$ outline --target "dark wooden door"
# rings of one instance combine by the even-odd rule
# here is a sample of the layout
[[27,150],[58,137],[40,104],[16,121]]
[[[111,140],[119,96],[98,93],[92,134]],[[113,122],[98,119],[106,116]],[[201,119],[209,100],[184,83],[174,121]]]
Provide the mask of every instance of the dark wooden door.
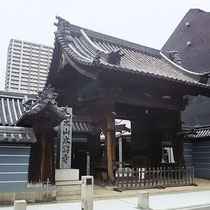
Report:
[[73,143],[73,147],[72,160],[72,168],[79,169],[79,173],[80,177],[84,175],[86,175],[87,159],[87,144],[85,143]]
[[143,119],[145,120],[138,120],[132,121],[132,127],[131,144],[132,158],[133,166],[136,167],[142,167],[149,166],[150,161],[149,142],[151,138],[151,132],[149,124],[148,119]]

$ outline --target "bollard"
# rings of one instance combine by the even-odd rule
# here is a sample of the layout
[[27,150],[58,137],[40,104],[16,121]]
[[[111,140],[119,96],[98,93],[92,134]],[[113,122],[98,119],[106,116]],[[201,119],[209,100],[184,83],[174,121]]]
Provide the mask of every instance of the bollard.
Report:
[[87,158],[86,165],[86,175],[90,175],[90,155],[88,151],[86,154]]
[[48,201],[48,197],[49,185],[49,178],[47,178],[46,191],[46,203]]
[[82,176],[82,180],[81,195],[81,210],[93,210],[93,176]]
[[18,200],[14,201],[14,210],[26,210],[26,201],[24,200]]
[[138,208],[141,209],[149,209],[149,193],[142,193],[138,194]]

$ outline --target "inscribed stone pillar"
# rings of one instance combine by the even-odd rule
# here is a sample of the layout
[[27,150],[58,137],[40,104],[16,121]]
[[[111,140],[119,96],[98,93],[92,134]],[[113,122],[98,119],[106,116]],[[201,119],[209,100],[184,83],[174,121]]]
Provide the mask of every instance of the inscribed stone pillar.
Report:
[[72,144],[72,108],[67,107],[66,110],[65,119],[61,122],[60,127],[60,133],[59,131],[60,139],[60,153],[59,168],[62,169],[70,169],[71,167],[71,162]]

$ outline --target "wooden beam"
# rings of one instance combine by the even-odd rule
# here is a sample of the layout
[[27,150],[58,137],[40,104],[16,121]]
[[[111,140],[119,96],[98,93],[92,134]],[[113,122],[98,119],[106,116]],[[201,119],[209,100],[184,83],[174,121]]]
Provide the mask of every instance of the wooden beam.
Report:
[[77,102],[77,106],[79,109],[79,103],[83,103],[88,102],[92,104],[114,103],[118,103],[137,106],[156,108],[159,108],[171,110],[184,110],[186,105],[186,101],[181,97],[176,97],[176,96],[169,98],[165,98],[162,96],[155,93],[151,94],[153,95],[146,94],[146,92],[141,92],[130,90],[132,89],[126,90],[118,88],[109,88],[100,92],[94,92],[91,94],[86,94],[86,98],[81,98],[80,102]]
[[122,73],[121,71],[112,71],[112,73],[109,72],[111,71],[103,71],[100,76],[102,80],[107,80],[111,81],[116,84],[117,83],[119,83],[130,86],[130,85],[138,87],[149,87],[154,89],[154,90],[158,89],[160,91],[162,90],[163,92],[167,90],[170,93],[176,93],[179,95],[191,95],[195,96],[199,95],[210,96],[210,92],[208,88],[199,87],[195,85],[192,85],[188,83],[184,83],[168,80],[161,78],[147,76],[134,74],[129,74],[129,76],[127,72]]
[[119,103],[131,105],[147,107],[155,108],[159,108],[171,110],[179,110],[183,109],[181,105],[182,104],[178,104],[173,101],[169,99],[165,99],[156,97],[150,97],[152,98],[145,96],[140,96],[136,97],[128,96],[120,96],[117,100],[116,102]]

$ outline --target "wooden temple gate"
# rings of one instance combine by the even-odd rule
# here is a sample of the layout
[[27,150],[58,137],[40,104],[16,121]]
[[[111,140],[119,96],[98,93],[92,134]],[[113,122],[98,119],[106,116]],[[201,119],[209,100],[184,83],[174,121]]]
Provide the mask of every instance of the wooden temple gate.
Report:
[[[108,117],[97,121],[97,126],[102,129],[105,135],[104,160],[99,153],[95,159],[94,170],[95,178],[103,185],[109,184],[114,185],[118,183],[122,176],[119,175],[119,171],[123,170],[117,162],[116,152],[118,149],[115,135],[116,131],[115,118],[119,118],[119,116],[123,116],[127,119],[132,119],[131,147],[131,153],[130,166],[131,170],[135,171],[135,169],[140,167],[148,169],[150,174],[148,167],[160,168],[162,164],[162,136],[166,131],[174,135],[174,139],[170,139],[173,150],[175,162],[166,170],[170,171],[176,170],[183,170],[184,162],[182,155],[182,140],[176,137],[175,133],[179,128],[179,116],[176,112],[158,109],[149,108],[146,112],[144,107],[127,107],[122,109],[123,105],[117,104],[112,112],[109,112]],[[88,110],[93,111],[93,116],[100,116],[97,112],[98,109],[94,106]],[[165,180],[170,177],[167,172],[165,176],[165,168],[161,168],[162,172],[161,173]],[[150,183],[150,176],[144,176],[144,183]],[[132,180],[138,178],[135,174],[134,177],[126,176],[126,180]],[[184,184],[188,185],[192,184],[192,181],[188,181]],[[181,185],[184,183],[177,182],[175,186]],[[193,177],[191,169],[190,175],[188,176]],[[99,150],[99,146],[94,150],[95,151]],[[159,180],[158,185],[163,184]],[[164,129],[161,129],[160,126],[164,126]],[[105,106],[102,111],[106,111]],[[178,179],[178,175],[173,177]],[[168,113],[171,119],[168,119]],[[170,123],[172,119],[174,123]],[[96,138],[96,142],[100,140]],[[143,169],[141,173],[145,173]],[[139,117],[136,117],[137,112]],[[107,105],[106,108],[111,107]],[[185,172],[181,172],[183,175]],[[160,121],[160,116],[162,116]]]
[[[58,28],[56,32],[54,53],[48,78],[46,83],[52,85],[58,94],[58,104],[63,107],[69,106],[73,108],[73,113],[77,115],[89,117],[95,126],[94,132],[88,140],[88,146],[91,158],[91,173],[95,176],[95,180],[114,185],[116,180],[116,172],[119,166],[116,163],[116,158],[115,119],[127,119],[131,121],[132,128],[131,137],[131,163],[130,168],[153,168],[162,167],[162,149],[164,141],[170,144],[173,149],[174,159],[173,167],[184,167],[184,163],[183,144],[182,137],[176,134],[181,131],[181,113],[185,108],[187,104],[186,95],[196,96],[200,94],[206,96],[210,96],[210,86],[200,83],[207,83],[209,74],[196,74],[182,68],[176,64],[177,61],[172,52],[162,52],[158,50],[146,47],[88,30],[82,28],[71,24],[58,16]],[[185,183],[192,184],[187,174],[192,174],[187,169],[179,168],[177,170],[181,170],[180,180],[189,180]],[[163,168],[161,171],[152,173],[154,178],[153,183],[161,184],[160,177],[164,178]],[[172,172],[172,177],[177,180],[176,184],[180,184],[176,169],[168,168],[167,176]],[[102,147],[99,136],[102,132],[105,136],[105,142]],[[144,177],[151,181],[148,170]],[[133,177],[137,178],[136,173]],[[172,183],[173,179],[169,179]]]

